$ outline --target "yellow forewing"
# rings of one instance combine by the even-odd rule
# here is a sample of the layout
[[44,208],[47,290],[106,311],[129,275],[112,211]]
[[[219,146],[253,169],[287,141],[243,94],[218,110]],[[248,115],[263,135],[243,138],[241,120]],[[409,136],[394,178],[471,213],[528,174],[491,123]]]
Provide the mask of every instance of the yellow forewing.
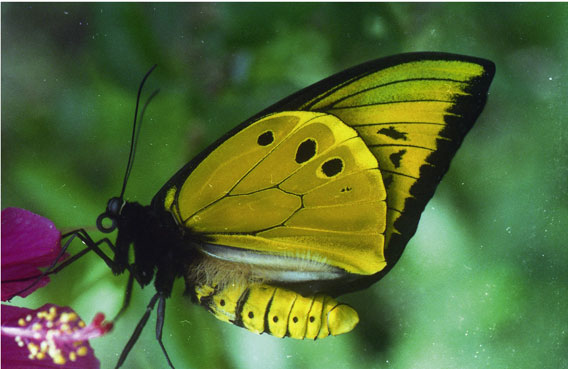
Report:
[[[391,234],[405,231],[396,227],[395,222],[406,210],[406,200],[420,194],[420,183],[415,187],[421,175],[420,171],[425,166],[448,166],[452,153],[440,163],[428,159],[431,154],[439,149],[442,141],[454,141],[457,149],[467,131],[460,119],[467,121],[475,119],[479,107],[475,106],[470,110],[457,105],[470,99],[472,85],[489,74],[488,70],[478,63],[458,60],[420,60],[395,65],[358,78],[354,77],[335,88],[308,100],[299,106],[300,110],[320,111],[335,115],[358,132],[378,160],[385,183],[388,203],[386,243],[388,249]],[[436,184],[426,183],[424,204],[430,197]],[[419,214],[410,214],[418,219]]]

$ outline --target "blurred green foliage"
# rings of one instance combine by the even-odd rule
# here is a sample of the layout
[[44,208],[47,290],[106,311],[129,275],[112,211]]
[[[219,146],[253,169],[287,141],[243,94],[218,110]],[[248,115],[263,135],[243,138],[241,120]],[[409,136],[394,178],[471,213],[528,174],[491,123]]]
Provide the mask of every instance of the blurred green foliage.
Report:
[[[415,3],[189,4],[82,4],[2,3],[2,208],[20,206],[53,219],[60,228],[90,227],[92,231],[96,216],[104,210],[107,199],[119,192],[127,156],[136,90],[143,75],[153,63],[159,64],[145,90],[161,89],[147,110],[126,197],[147,204],[158,189],[183,164],[232,127],[281,98],[328,75],[370,59],[409,51],[445,51],[487,58],[496,62],[497,72],[485,110],[458,153],[449,172],[422,217],[420,228],[394,271],[371,288],[341,298],[358,309],[362,323],[350,334],[315,342],[299,342],[254,334],[218,321],[182,296],[183,283],[176,284],[175,295],[168,303],[164,341],[177,368],[555,368],[568,367],[568,249],[565,228],[568,223],[568,47],[568,5],[563,3],[535,4]],[[52,278],[54,282],[29,299],[13,302],[37,307],[47,301],[72,306],[87,320],[100,310],[112,317],[121,305],[125,278],[117,278],[92,254]],[[131,307],[112,335],[92,342],[104,368],[112,367],[146,305],[153,288],[136,289]],[[165,367],[165,361],[154,338],[153,316],[125,367],[148,368]]]

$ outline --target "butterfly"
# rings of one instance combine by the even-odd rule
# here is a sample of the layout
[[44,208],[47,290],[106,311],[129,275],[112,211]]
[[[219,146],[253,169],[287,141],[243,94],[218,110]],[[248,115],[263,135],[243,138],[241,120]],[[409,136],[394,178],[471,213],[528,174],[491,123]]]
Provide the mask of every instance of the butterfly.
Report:
[[[152,309],[158,304],[157,337],[169,364],[173,366],[161,341],[165,305],[176,279],[183,277],[188,294],[217,318],[255,332],[298,339],[318,339],[351,331],[360,320],[355,309],[336,300],[342,294],[366,288],[380,279],[394,266],[417,227],[421,213],[448,169],[452,158],[485,105],[488,89],[495,72],[494,63],[484,59],[444,53],[409,53],[374,60],[336,74],[289,96],[242,123],[210,146],[179,170],[158,192],[148,206],[124,200],[124,192],[108,201],[106,210],[96,222],[102,232],[119,231],[115,242],[104,239],[95,243],[83,230],[76,233],[89,247],[100,254],[104,242],[115,252],[112,260],[106,260],[115,274],[129,272],[129,290],[134,279],[142,286],[154,283],[156,293],[116,366],[121,365],[138,337]],[[131,250],[134,254],[134,263],[129,260]]]

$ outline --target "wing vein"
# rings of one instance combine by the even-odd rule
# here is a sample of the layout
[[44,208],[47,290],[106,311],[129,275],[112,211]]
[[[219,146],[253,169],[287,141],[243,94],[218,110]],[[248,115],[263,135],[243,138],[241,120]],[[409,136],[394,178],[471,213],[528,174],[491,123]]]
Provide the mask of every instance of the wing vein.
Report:
[[432,122],[410,122],[403,121],[399,122],[389,122],[373,123],[369,123],[361,124],[351,123],[353,127],[364,127],[369,126],[392,125],[398,125],[402,124],[407,125],[433,125],[440,126],[444,126],[448,125],[444,123]]
[[407,79],[394,81],[374,86],[359,90],[353,93],[336,100],[332,103],[325,107],[325,109],[334,109],[334,106],[343,101],[354,96],[373,90],[376,90],[384,87],[401,83],[416,81],[442,81],[460,83],[467,83],[464,81],[455,80],[451,79],[433,78],[415,78],[411,79]]
[[427,150],[433,152],[436,150],[429,148],[417,145],[405,144],[375,144],[373,145],[368,145],[368,147],[410,147],[422,149]]
[[422,102],[433,102],[454,103],[454,101],[450,100],[427,99],[418,99],[416,100],[404,100],[384,102],[380,102],[365,104],[355,105],[344,107],[337,107],[329,108],[327,111],[341,110],[352,109],[356,108],[373,106],[382,105],[391,105],[403,103]]

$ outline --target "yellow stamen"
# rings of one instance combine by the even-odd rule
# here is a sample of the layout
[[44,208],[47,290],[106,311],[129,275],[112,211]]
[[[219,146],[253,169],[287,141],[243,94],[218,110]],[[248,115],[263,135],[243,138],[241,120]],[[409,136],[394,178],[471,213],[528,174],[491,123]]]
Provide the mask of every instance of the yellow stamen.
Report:
[[31,357],[34,358],[37,354],[39,350],[39,348],[36,344],[32,343],[28,343],[27,347]]
[[53,357],[53,361],[55,364],[59,364],[62,365],[66,363],[66,361],[62,354],[59,352],[54,356]]
[[79,356],[86,356],[88,354],[88,350],[87,347],[83,346],[79,348],[76,351]]

